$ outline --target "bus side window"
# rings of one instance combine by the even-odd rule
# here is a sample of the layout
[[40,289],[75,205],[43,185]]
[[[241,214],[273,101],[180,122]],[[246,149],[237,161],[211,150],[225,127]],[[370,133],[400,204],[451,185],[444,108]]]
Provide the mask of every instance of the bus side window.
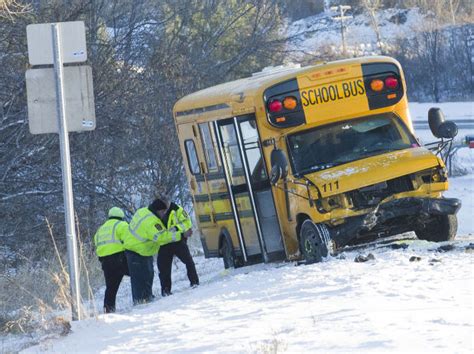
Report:
[[199,126],[203,147],[205,153],[205,157],[208,169],[208,171],[218,171],[218,163],[216,155],[216,143],[214,140],[214,135],[212,130],[211,132],[211,128],[208,123],[200,123]]
[[195,175],[201,173],[201,169],[200,168],[194,141],[190,139],[189,139],[185,141],[185,146],[188,163],[188,164],[191,174]]

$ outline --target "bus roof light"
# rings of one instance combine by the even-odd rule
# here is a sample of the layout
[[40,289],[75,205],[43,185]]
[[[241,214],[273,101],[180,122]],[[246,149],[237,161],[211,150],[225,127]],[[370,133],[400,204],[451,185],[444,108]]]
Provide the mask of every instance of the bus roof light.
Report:
[[370,87],[372,91],[378,92],[383,90],[384,88],[384,83],[382,80],[378,79],[375,79],[370,82]]
[[276,99],[269,102],[268,107],[269,111],[272,112],[280,112],[283,107],[282,102],[279,100]]
[[286,117],[277,117],[276,119],[276,123],[282,123],[286,121]]
[[396,89],[398,86],[398,82],[397,78],[393,77],[387,77],[385,80],[385,86],[389,89]]
[[296,108],[298,103],[296,98],[292,96],[288,96],[284,98],[283,103],[283,107],[287,110],[292,110]]

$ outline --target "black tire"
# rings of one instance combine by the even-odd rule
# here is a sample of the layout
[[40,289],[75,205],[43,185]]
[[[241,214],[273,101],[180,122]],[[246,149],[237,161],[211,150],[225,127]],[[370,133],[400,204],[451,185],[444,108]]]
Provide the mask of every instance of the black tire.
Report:
[[440,242],[453,240],[455,238],[457,230],[457,219],[456,215],[433,215],[430,221],[421,228],[416,229],[415,232],[418,238],[418,239],[425,240],[433,242]]
[[299,241],[301,251],[305,258],[308,264],[321,262],[323,258],[328,256],[332,250],[331,245],[330,232],[326,225],[313,223],[310,219],[304,221],[300,229]]
[[224,265],[224,269],[235,268],[236,264],[236,260],[232,244],[229,238],[224,236],[221,249],[221,253],[223,258]]

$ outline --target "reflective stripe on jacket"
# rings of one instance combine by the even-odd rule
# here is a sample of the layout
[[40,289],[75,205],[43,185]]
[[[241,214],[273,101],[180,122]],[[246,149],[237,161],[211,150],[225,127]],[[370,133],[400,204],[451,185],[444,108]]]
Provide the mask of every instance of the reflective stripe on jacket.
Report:
[[130,250],[144,256],[150,256],[154,255],[158,252],[160,245],[158,241],[159,237],[168,230],[161,230],[156,227],[161,223],[159,218],[146,207],[138,209],[132,218],[123,240],[125,249]]
[[113,219],[109,219],[99,228],[94,236],[94,243],[96,248],[96,252],[97,256],[102,257],[125,251],[122,241],[125,233],[128,228],[128,223],[122,220]]

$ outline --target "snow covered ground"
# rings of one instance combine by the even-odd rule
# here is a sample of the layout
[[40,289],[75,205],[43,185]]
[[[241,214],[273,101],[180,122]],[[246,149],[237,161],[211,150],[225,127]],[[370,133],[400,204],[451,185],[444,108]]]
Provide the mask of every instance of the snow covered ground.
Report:
[[[439,244],[416,240],[404,241],[408,248],[371,247],[344,253],[341,259],[331,259],[326,262],[307,266],[284,263],[252,266],[227,272],[218,269],[222,266],[214,261],[206,262],[208,269],[199,288],[189,290],[182,281],[173,296],[160,299],[153,303],[111,315],[101,315],[97,318],[73,323],[72,334],[64,338],[44,341],[38,346],[30,348],[24,353],[51,352],[195,352],[323,352],[356,351],[360,352],[411,351],[472,352],[473,346],[473,274],[472,251],[465,248],[474,241],[471,228],[471,236],[461,236],[454,244],[455,249],[445,252],[438,251]],[[354,258],[360,253],[372,252],[376,259],[365,263],[354,263]],[[421,257],[416,261],[409,261],[412,256]],[[198,268],[202,271],[202,262]]]

